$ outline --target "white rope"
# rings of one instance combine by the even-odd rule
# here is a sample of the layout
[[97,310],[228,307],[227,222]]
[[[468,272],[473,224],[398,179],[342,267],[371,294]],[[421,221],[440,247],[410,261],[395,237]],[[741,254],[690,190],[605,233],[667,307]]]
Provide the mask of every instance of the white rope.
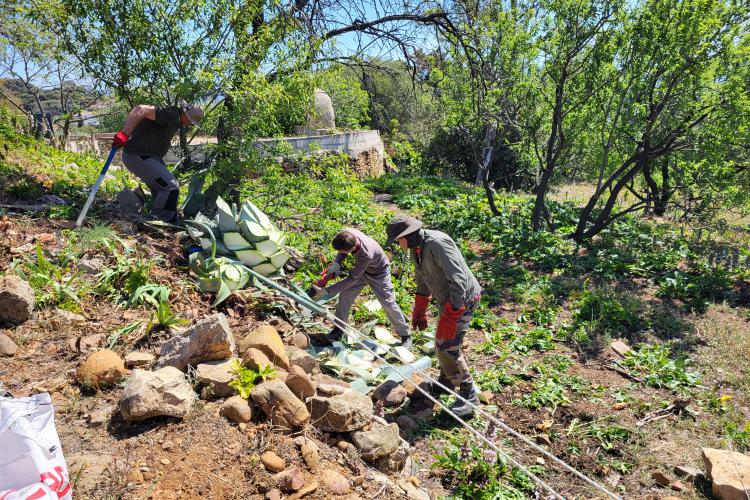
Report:
[[[424,378],[438,386],[458,399],[465,402],[506,432],[519,439],[591,486],[601,491],[611,498],[620,500],[620,497],[609,491],[602,485],[583,474],[554,455],[550,453],[480,407],[426,374],[423,374]],[[564,499],[562,495],[558,493],[544,481],[510,456],[484,435],[455,414],[445,405],[416,384],[413,384],[417,390],[425,396],[478,438],[492,448],[509,462],[519,468],[538,484],[557,498]],[[325,317],[337,326],[353,334],[359,338],[367,338],[364,334],[333,315],[325,308],[305,296],[303,291],[293,283],[290,284],[301,293],[296,293],[283,287],[271,280],[249,269],[250,273],[264,283],[309,309]],[[356,340],[359,345],[397,373],[404,380],[409,379],[400,370],[370,348],[360,340]]]

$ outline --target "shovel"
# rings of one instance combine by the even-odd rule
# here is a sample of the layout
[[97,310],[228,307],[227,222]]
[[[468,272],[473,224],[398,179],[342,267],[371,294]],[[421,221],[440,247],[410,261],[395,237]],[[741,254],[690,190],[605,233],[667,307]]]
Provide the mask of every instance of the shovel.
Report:
[[110,152],[108,157],[95,183],[90,192],[87,200],[82,209],[76,222],[76,228],[80,228],[91,205],[100,186],[115,155],[117,150],[113,147]]

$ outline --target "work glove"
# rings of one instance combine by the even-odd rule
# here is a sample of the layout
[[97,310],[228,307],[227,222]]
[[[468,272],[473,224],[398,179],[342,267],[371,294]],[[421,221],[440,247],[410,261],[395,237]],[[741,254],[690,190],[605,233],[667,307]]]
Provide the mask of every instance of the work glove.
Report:
[[417,330],[425,330],[427,327],[427,309],[432,297],[430,296],[416,294],[414,305],[412,312],[412,329]]
[[316,301],[322,298],[327,295],[325,287],[321,287],[314,285],[307,291],[310,298]]
[[117,149],[121,148],[127,143],[128,139],[128,135],[122,131],[118,131],[114,136],[112,144],[112,148]]
[[336,276],[340,273],[342,268],[340,263],[335,261],[334,261],[327,267],[326,272],[328,275],[332,276]]
[[446,302],[443,308],[443,312],[440,317],[438,324],[436,335],[436,339],[440,341],[445,341],[455,339],[457,327],[457,322],[465,310],[465,306],[461,306],[458,310],[452,308],[450,302]]

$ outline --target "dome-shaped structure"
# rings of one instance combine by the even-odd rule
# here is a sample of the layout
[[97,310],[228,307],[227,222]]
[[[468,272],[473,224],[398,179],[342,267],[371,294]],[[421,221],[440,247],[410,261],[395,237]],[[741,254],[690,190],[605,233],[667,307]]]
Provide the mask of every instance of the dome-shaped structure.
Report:
[[315,89],[313,100],[313,104],[314,116],[308,116],[308,128],[312,130],[319,129],[335,129],[335,114],[331,98],[326,92],[321,89]]

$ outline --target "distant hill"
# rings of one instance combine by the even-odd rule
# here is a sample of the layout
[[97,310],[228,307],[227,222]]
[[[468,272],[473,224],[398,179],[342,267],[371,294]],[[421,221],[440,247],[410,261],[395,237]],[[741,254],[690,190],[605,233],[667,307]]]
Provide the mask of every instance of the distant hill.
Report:
[[[24,85],[22,81],[18,79],[0,79],[0,85],[5,93],[16,100],[21,106],[32,112],[38,112],[38,107],[33,95]],[[97,99],[97,94],[83,86],[77,84],[73,82],[65,82],[64,87],[67,97],[70,101],[73,109],[88,106]],[[62,107],[60,103],[60,93],[59,89],[52,89],[50,90],[42,90],[40,94],[40,100],[45,111],[49,111],[54,115],[58,115],[63,113]]]

